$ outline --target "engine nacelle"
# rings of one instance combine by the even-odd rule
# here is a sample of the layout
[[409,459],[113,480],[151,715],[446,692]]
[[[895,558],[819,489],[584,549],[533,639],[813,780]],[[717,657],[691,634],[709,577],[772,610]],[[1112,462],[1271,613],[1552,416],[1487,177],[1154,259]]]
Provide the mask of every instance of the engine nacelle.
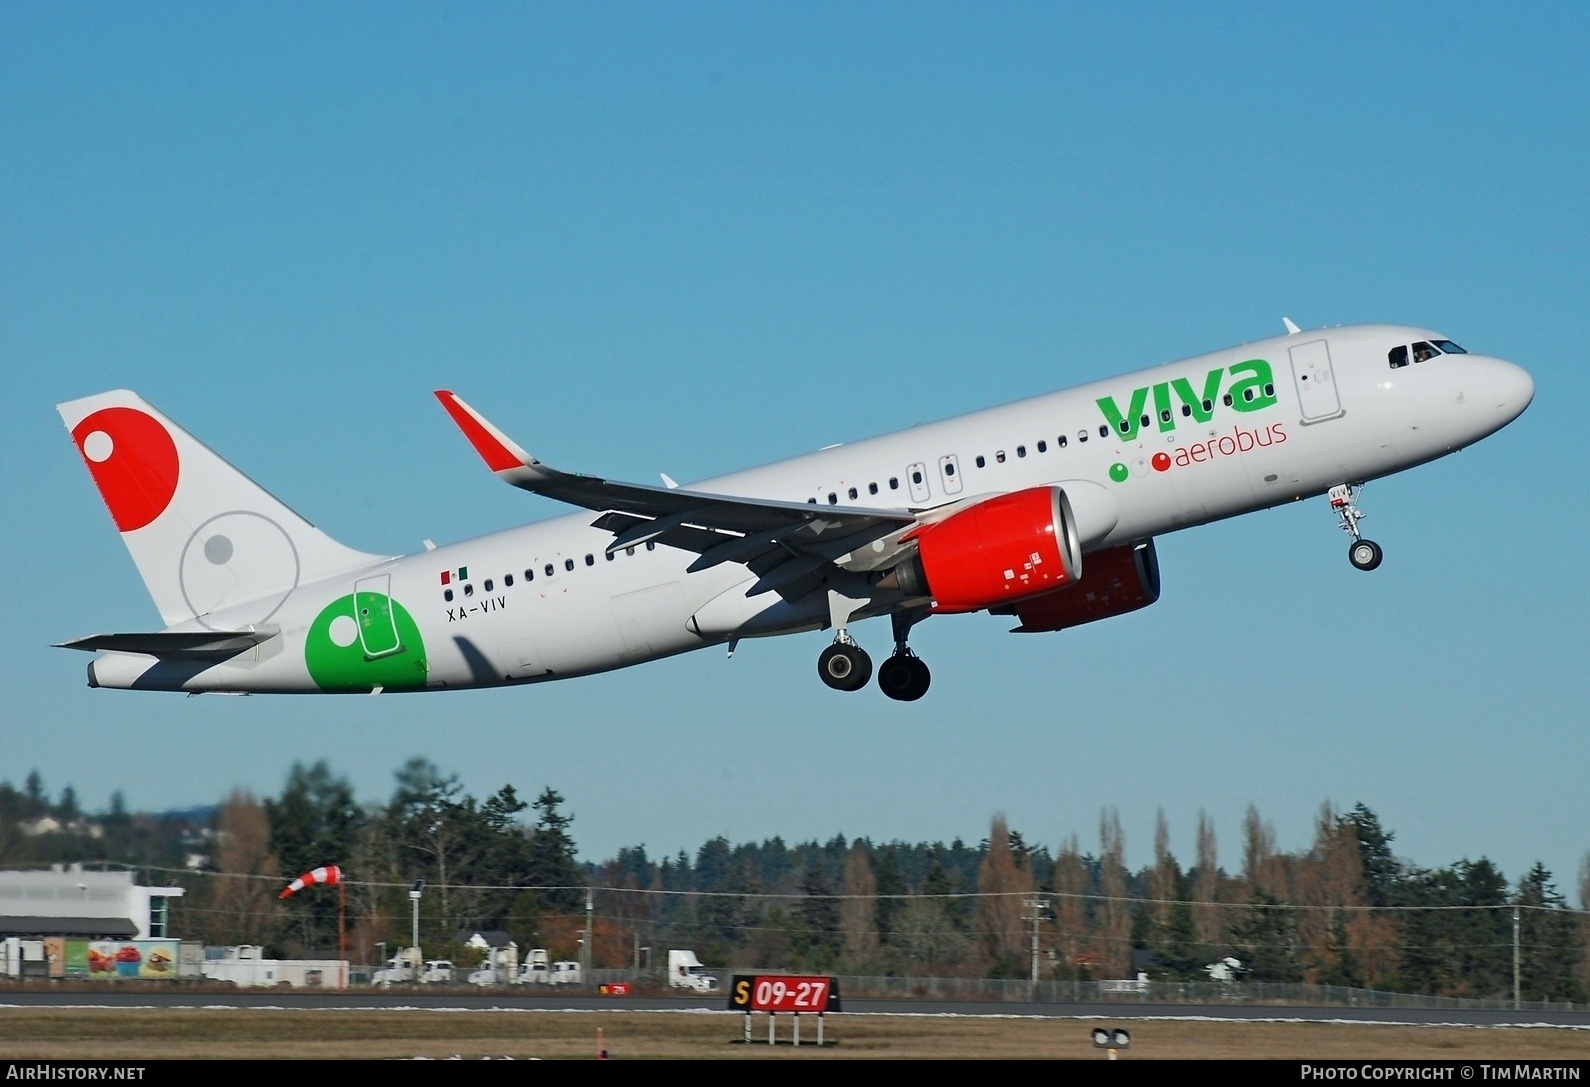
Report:
[[1000,614],[1015,614],[1022,622],[1013,632],[1040,632],[1055,631],[1138,610],[1155,602],[1160,595],[1160,575],[1153,540],[1144,544],[1117,547],[1087,554],[1087,574],[1074,585],[995,610]]
[[1081,553],[1075,521],[1062,488],[1046,485],[983,501],[916,532],[917,555],[890,574],[893,585],[913,596],[932,596],[935,612],[972,612],[1053,591],[1077,581],[1081,572]]

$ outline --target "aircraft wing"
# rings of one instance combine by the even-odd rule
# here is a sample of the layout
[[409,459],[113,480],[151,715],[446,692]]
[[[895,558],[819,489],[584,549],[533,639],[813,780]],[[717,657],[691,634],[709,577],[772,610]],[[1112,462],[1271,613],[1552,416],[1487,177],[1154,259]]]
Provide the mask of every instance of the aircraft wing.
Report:
[[609,552],[653,541],[700,553],[692,572],[729,560],[772,569],[798,557],[814,556],[855,569],[865,569],[901,549],[897,539],[857,559],[850,553],[875,541],[897,536],[920,523],[913,511],[816,505],[650,486],[561,471],[537,460],[449,390],[438,390],[434,394],[489,467],[500,478],[516,487],[601,513],[592,525],[615,533]]

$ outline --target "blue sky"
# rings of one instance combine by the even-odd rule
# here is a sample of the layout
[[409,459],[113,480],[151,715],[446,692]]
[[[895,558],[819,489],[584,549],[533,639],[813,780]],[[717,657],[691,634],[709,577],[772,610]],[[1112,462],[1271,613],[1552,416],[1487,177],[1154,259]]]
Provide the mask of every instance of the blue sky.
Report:
[[[98,806],[119,786],[137,807],[211,802],[236,785],[274,792],[294,759],[327,758],[368,796],[385,796],[398,763],[423,753],[479,791],[553,784],[567,794],[587,857],[639,842],[663,853],[713,836],[980,838],[997,810],[1033,841],[1095,840],[1100,805],[1120,807],[1131,864],[1146,861],[1159,805],[1185,860],[1200,807],[1215,817],[1226,867],[1240,865],[1240,816],[1255,802],[1288,849],[1305,845],[1319,803],[1369,803],[1397,833],[1398,850],[1428,865],[1486,853],[1514,876],[1539,857],[1570,886],[1587,838],[1585,470],[1570,435],[1582,432],[1590,174],[1590,13],[1580,5],[95,5],[11,2],[0,8],[0,452],[1,778],[40,773]],[[1283,314],[1306,326],[1386,320],[1425,324],[1531,369],[1540,391],[1524,418],[1478,447],[1367,489],[1368,529],[1389,557],[1373,576],[1353,571],[1323,499],[1161,539],[1165,597],[1149,611],[1058,635],[1012,637],[999,617],[936,618],[914,640],[935,671],[932,694],[914,706],[826,691],[812,665],[825,634],[758,642],[539,689],[382,698],[180,698],[87,690],[82,657],[47,644],[96,631],[148,629],[157,618],[51,406],[107,387],[131,386],[336,537],[368,551],[405,551],[554,515],[558,508],[492,480],[428,395],[452,386],[547,461],[629,479],[697,478],[1280,332]],[[887,648],[886,623],[856,629],[875,656]]]

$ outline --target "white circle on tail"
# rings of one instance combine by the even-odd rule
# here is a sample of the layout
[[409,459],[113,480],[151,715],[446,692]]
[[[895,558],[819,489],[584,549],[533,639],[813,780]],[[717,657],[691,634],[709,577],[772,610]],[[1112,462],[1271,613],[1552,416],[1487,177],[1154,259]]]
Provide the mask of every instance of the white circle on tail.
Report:
[[297,551],[286,532],[274,521],[256,512],[236,511],[216,515],[196,528],[182,550],[179,573],[183,598],[204,627],[217,630],[234,630],[268,621],[299,582],[300,564]]
[[336,646],[344,648],[351,647],[358,637],[358,627],[356,622],[350,615],[338,615],[330,623],[328,633],[330,639]]
[[102,463],[108,460],[114,450],[114,442],[108,433],[96,430],[85,437],[83,444],[83,450],[86,457],[94,463]]

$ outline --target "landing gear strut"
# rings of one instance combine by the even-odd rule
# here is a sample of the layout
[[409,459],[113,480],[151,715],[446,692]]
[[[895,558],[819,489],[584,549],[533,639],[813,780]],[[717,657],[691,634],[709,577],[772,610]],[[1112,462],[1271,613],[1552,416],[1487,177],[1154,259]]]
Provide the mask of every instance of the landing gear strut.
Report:
[[878,668],[878,685],[885,695],[897,701],[914,701],[922,698],[930,687],[931,675],[927,665],[910,650],[907,639],[910,628],[928,613],[922,610],[892,614],[895,643],[894,653]]
[[828,593],[831,624],[836,632],[834,642],[820,654],[818,662],[819,676],[826,685],[836,690],[855,691],[865,686],[871,678],[873,669],[870,657],[848,634],[848,618],[868,601],[863,595],[851,596],[832,588]]
[[1353,541],[1349,548],[1349,561],[1358,570],[1369,571],[1376,569],[1383,560],[1383,550],[1377,543],[1363,538],[1358,523],[1367,516],[1357,507],[1356,501],[1364,486],[1360,484],[1339,484],[1330,488],[1328,497],[1332,508],[1340,518],[1340,527],[1352,535]]

